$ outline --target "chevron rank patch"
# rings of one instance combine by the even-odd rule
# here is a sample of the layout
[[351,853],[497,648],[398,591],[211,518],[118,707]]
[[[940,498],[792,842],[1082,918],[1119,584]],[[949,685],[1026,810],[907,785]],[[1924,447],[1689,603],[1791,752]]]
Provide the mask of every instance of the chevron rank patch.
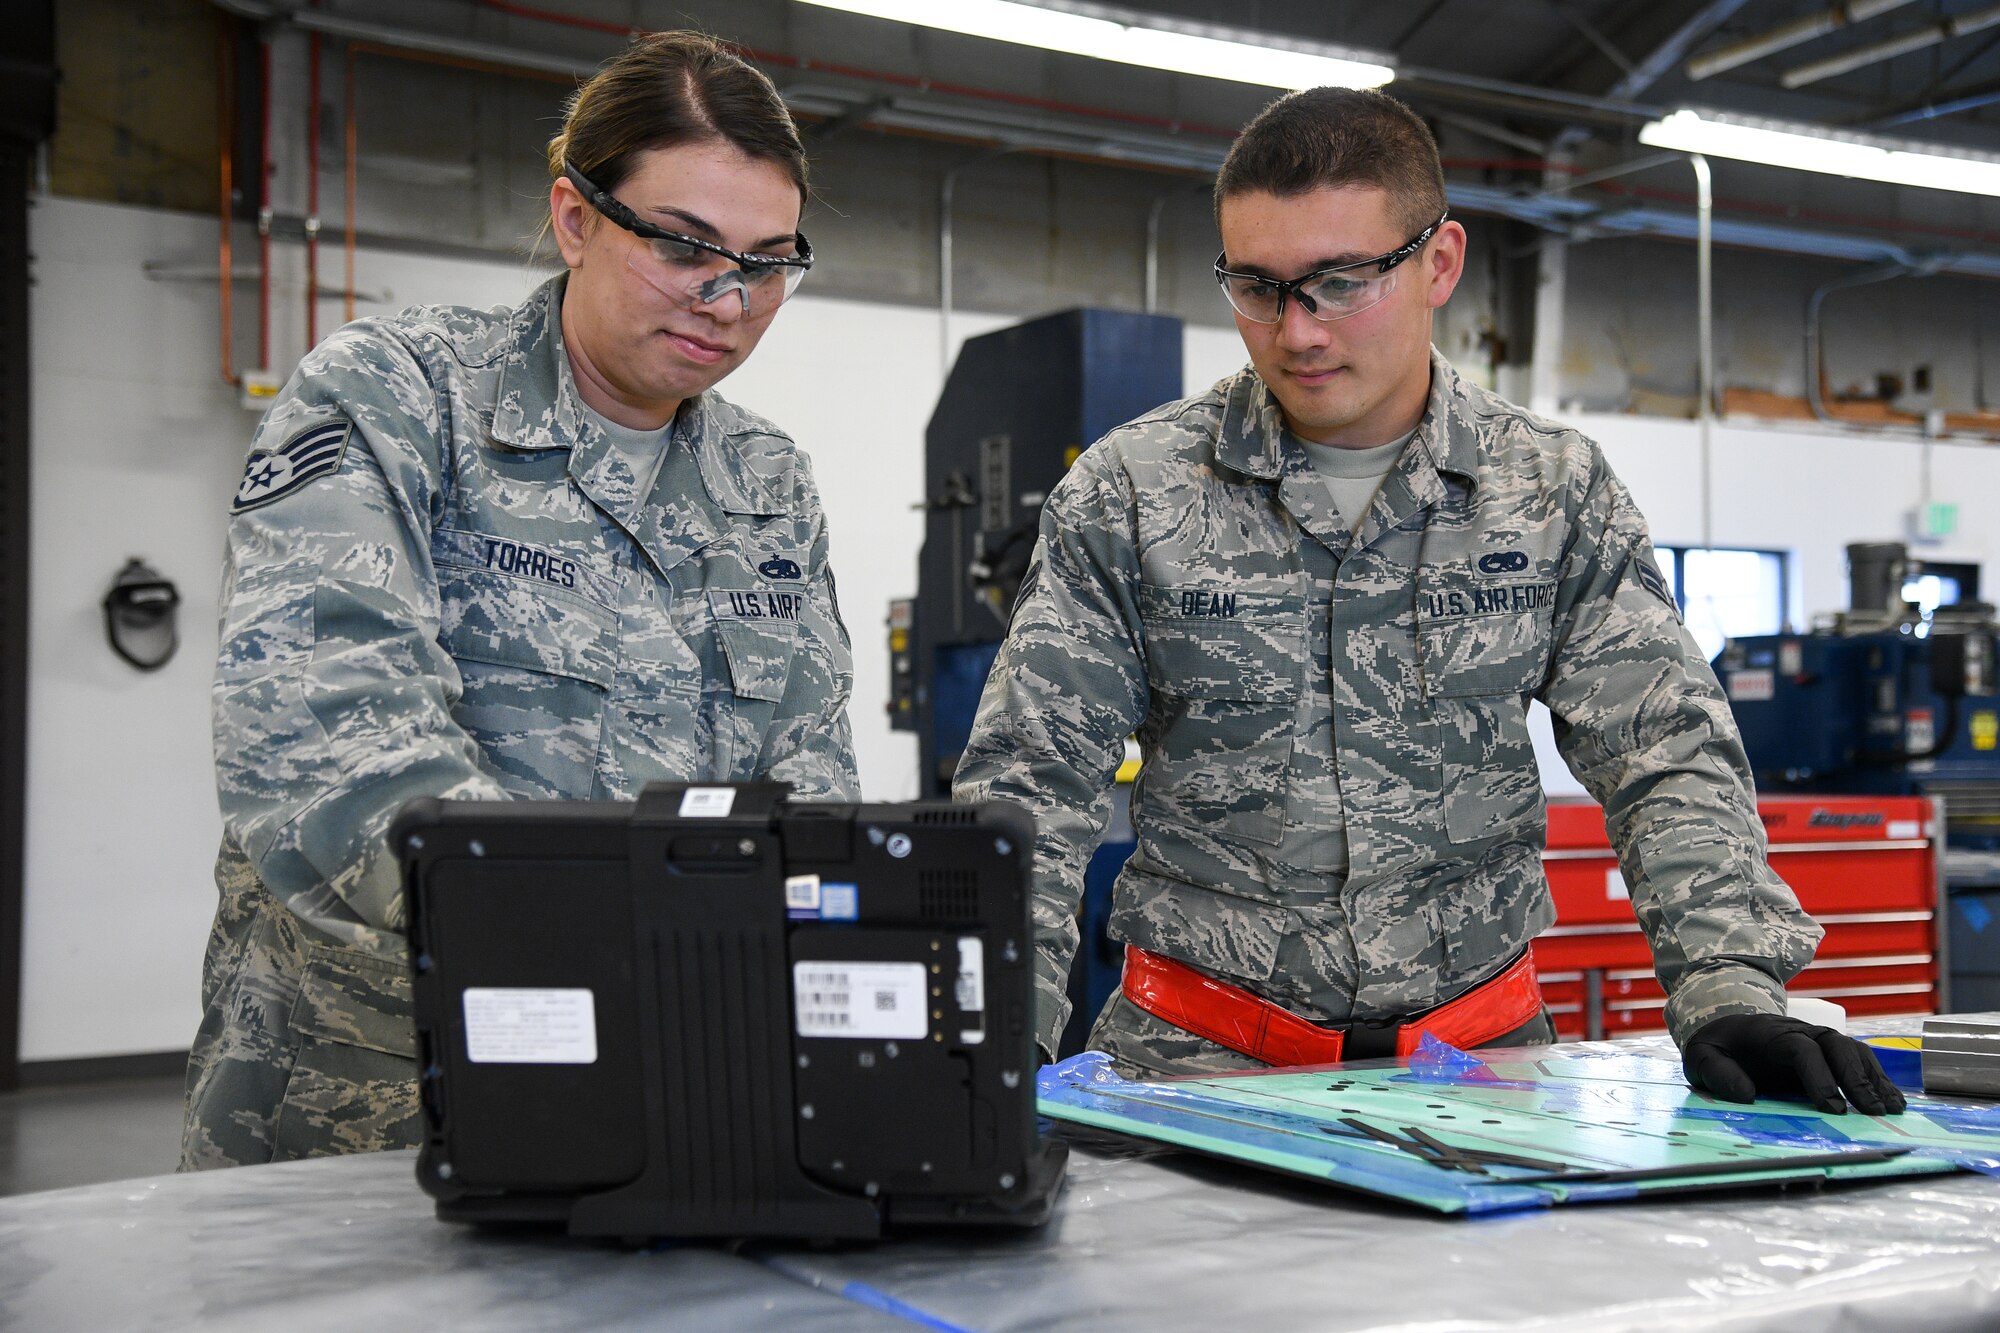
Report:
[[345,418],[321,419],[296,431],[279,448],[254,450],[250,455],[231,508],[232,514],[239,514],[272,502],[338,470],[354,424]]
[[1673,594],[1664,577],[1652,560],[1642,556],[1634,558],[1634,572],[1638,582],[1674,610],[1677,619],[1680,613]]

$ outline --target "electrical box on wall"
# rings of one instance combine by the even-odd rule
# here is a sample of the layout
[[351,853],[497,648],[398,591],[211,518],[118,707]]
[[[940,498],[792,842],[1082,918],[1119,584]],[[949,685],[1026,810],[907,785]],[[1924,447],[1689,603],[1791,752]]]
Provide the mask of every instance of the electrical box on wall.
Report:
[[239,405],[245,409],[263,413],[276,398],[283,386],[283,378],[270,370],[243,370],[239,376]]

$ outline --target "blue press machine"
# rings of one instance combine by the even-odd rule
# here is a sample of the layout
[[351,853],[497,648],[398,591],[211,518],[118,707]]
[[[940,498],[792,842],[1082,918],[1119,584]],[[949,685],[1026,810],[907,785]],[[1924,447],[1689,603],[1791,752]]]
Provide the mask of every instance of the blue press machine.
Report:
[[[1182,324],[1176,317],[1075,308],[965,341],[926,429],[926,525],[916,598],[891,606],[891,725],[918,734],[921,796],[946,797],[1037,536],[1042,503],[1072,462],[1097,438],[1128,420],[1183,395]],[[1108,835],[1088,866],[1080,926],[1082,942],[1069,987],[1076,1009],[1058,1055],[1080,1051],[1089,1024],[1117,984],[1121,959],[1105,936],[1112,882],[1133,846],[1122,783]]]

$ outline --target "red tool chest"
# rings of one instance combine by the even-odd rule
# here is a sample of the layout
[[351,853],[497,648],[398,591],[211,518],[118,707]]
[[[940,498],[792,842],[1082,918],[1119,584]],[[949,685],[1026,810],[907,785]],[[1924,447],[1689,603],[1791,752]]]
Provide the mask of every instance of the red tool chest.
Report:
[[[1943,817],[1936,803],[1926,797],[1766,797],[1758,802],[1768,839],[1771,865],[1825,930],[1816,958],[1788,987],[1793,994],[1828,999],[1854,1016],[1937,1013],[1944,1001],[1941,929]],[[1574,1040],[1664,1031],[1664,997],[1605,831],[1601,808],[1591,802],[1550,802],[1544,865],[1557,909],[1557,922],[1532,945],[1542,987],[1560,1037]]]

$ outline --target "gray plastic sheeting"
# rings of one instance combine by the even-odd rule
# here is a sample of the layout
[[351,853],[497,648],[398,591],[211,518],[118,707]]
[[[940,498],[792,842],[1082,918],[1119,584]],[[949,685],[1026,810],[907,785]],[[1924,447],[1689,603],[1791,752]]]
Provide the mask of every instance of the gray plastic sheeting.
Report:
[[537,1233],[484,1233],[435,1221],[407,1154],[337,1159],[120,1183],[0,1200],[0,1328],[40,1329],[623,1328],[989,1329],[1456,1330],[1907,1330],[2000,1328],[2000,1181],[1967,1173],[1793,1195],[1749,1194],[1660,1203],[1571,1208],[1478,1221],[1446,1219],[1181,1154],[1129,1152],[1107,1139],[1079,1138],[1055,1220],[1041,1233],[948,1234],[848,1249],[683,1247],[639,1253]]

